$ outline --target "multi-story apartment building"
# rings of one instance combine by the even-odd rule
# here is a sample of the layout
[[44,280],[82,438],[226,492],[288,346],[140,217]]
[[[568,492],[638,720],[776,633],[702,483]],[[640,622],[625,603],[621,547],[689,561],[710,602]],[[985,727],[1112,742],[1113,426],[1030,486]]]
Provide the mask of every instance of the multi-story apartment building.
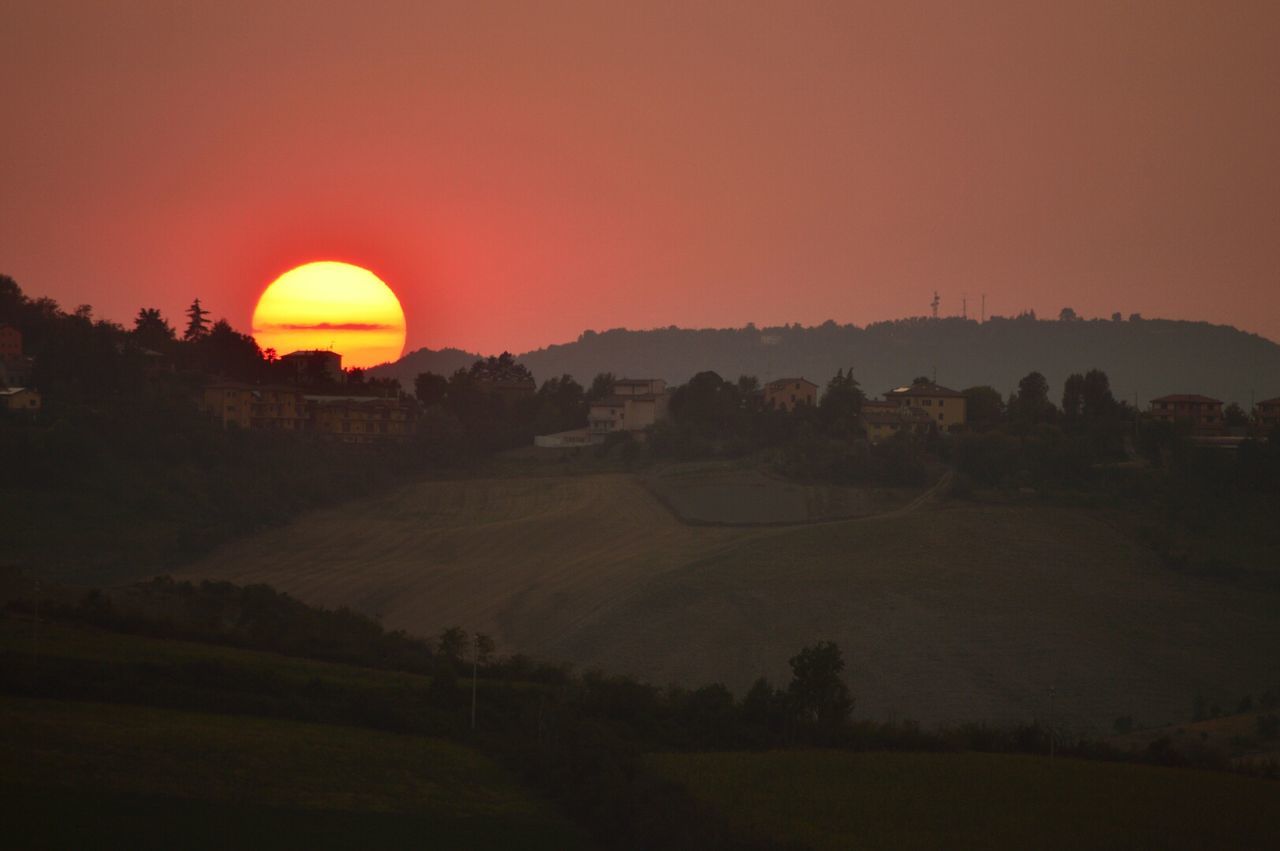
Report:
[[233,424],[241,428],[268,429],[298,431],[306,429],[308,414],[302,392],[295,388],[275,386],[260,387],[230,382],[207,385],[198,406],[219,420],[225,427]]
[[413,433],[412,403],[395,398],[360,396],[335,396],[309,395],[305,397],[310,415],[309,427],[320,433],[333,436],[347,443],[369,443],[387,440],[401,440]]
[[1258,425],[1266,431],[1280,426],[1280,397],[1264,400],[1256,403],[1254,407],[1254,418]]
[[1225,432],[1222,401],[1197,394],[1173,394],[1151,400],[1149,410],[1151,417],[1157,421],[1172,423],[1181,421],[1190,423],[1194,434],[1207,436],[1220,435]]
[[300,389],[287,387],[262,387],[233,383],[220,383],[206,386],[199,406],[225,426],[233,425],[241,428],[316,432],[336,437],[344,442],[361,443],[401,439],[413,433],[412,403],[398,398],[365,396],[304,395]]

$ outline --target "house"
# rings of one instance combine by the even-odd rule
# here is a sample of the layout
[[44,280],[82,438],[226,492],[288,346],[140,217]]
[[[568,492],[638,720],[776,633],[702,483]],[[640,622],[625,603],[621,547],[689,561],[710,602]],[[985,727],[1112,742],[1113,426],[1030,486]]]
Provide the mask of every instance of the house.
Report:
[[403,440],[413,433],[412,403],[396,398],[369,396],[345,396],[309,395],[305,397],[309,418],[308,427],[319,433],[336,437],[343,442],[361,444],[388,441]]
[[413,433],[412,403],[396,398],[357,396],[305,395],[298,388],[271,386],[260,387],[239,383],[220,383],[207,386],[198,402],[200,409],[211,415],[226,427],[230,425],[248,429],[323,433],[349,443],[363,443],[400,439]]
[[287,387],[261,387],[240,383],[215,383],[205,387],[197,402],[199,408],[221,422],[224,428],[233,424],[241,428],[268,429],[292,431],[303,431],[307,426],[309,417],[304,398],[298,389]]
[[966,400],[963,394],[932,382],[922,382],[896,388],[885,393],[886,400],[894,402],[901,408],[921,408],[942,431],[964,426],[966,419]]
[[40,410],[42,405],[42,398],[39,392],[33,389],[18,387],[14,388],[0,388],[0,407],[9,412],[34,414]]
[[21,357],[23,353],[22,334],[17,328],[9,325],[0,326],[0,358]]
[[1264,400],[1256,403],[1253,410],[1254,419],[1264,432],[1268,432],[1274,428],[1280,427],[1280,397]]
[[771,406],[778,410],[791,412],[801,405],[815,406],[817,401],[818,385],[800,377],[778,379],[765,384],[762,390],[763,400],[766,407]]
[[21,332],[15,326],[0,326],[0,387],[12,387],[25,386],[30,379],[32,359],[23,355],[23,340]]
[[340,381],[342,377],[342,356],[338,353],[326,350],[300,350],[285,355],[280,358],[281,363],[291,366],[300,380],[325,380]]
[[899,402],[870,401],[863,404],[861,419],[869,441],[873,444],[879,443],[902,431],[907,431],[918,434],[926,434],[937,428],[937,424],[929,412],[918,406],[902,406]]
[[1190,423],[1193,434],[1205,436],[1221,435],[1225,433],[1222,401],[1197,394],[1173,394],[1151,400],[1149,409],[1152,419],[1161,422],[1173,423],[1182,421]]
[[611,395],[590,403],[588,417],[588,431],[593,437],[598,438],[614,432],[638,432],[667,417],[668,399],[665,381],[661,379],[623,379],[613,383]]

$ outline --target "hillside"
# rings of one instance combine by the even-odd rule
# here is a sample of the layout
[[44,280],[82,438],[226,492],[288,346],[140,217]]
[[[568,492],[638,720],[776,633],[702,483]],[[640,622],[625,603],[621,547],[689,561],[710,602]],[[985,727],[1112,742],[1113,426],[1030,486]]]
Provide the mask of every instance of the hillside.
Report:
[[9,766],[23,765],[20,784],[11,776],[0,787],[10,807],[5,834],[23,847],[76,847],[89,836],[108,836],[97,847],[170,848],[286,847],[339,848],[374,845],[385,848],[419,847],[425,835],[444,846],[473,849],[586,847],[577,830],[536,801],[493,761],[453,742],[338,726],[120,705],[0,697],[0,750]]
[[1007,848],[1070,849],[1269,849],[1280,826],[1280,791],[1274,782],[1187,770],[1014,755],[797,752],[656,755],[649,761],[657,769],[765,837],[799,842],[816,851],[843,849],[974,849]]
[[[1118,398],[1132,402],[1135,394],[1143,407],[1151,397],[1178,392],[1197,392],[1249,406],[1250,400],[1280,396],[1280,344],[1230,327],[1200,322],[1160,320],[1097,320],[1057,321],[993,318],[984,323],[956,318],[908,319],[860,327],[830,323],[815,327],[788,326],[769,328],[623,330],[584,333],[575,341],[519,355],[540,382],[567,372],[585,384],[598,372],[661,378],[681,384],[697,371],[712,370],[731,378],[747,373],[763,379],[801,374],[823,383],[840,368],[853,368],[864,389],[875,396],[918,375],[935,375],[940,383],[959,389],[986,383],[1007,394],[1027,372],[1038,370],[1046,376],[1056,398],[1068,374],[1096,367],[1107,372]],[[370,373],[410,383],[419,372],[430,371],[447,374],[475,358],[457,350],[435,352],[425,349],[410,353],[395,364],[374,368]]]
[[849,678],[862,718],[911,717],[927,722],[991,720],[1007,723],[1048,717],[1050,686],[1058,690],[1053,719],[1080,732],[1106,733],[1115,717],[1129,714],[1144,725],[1186,720],[1197,693],[1225,704],[1274,683],[1280,628],[1278,596],[1170,571],[1151,553],[1089,513],[1041,507],[924,506],[869,518],[784,527],[695,526],[679,522],[636,478],[623,474],[424,482],[337,510],[314,512],[287,526],[234,542],[182,570],[185,577],[268,583],[317,605],[348,605],[417,635],[431,635],[452,624],[493,634],[501,649],[639,676],[652,682],[694,684],[720,680],[740,694],[761,674],[781,682],[794,649],[818,639],[835,639],[849,658]]

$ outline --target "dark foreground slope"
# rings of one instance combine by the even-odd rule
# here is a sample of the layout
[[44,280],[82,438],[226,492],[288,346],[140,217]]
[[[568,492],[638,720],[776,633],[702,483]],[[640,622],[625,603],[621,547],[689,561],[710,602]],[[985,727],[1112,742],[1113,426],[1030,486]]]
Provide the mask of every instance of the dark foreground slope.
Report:
[[[539,381],[567,373],[584,382],[599,372],[663,378],[679,384],[701,370],[712,370],[730,378],[746,373],[763,378],[802,375],[821,382],[851,365],[866,390],[875,395],[918,376],[936,374],[938,382],[958,389],[988,384],[1007,394],[1032,369],[1044,373],[1056,395],[1069,374],[1097,367],[1107,372],[1118,397],[1131,401],[1135,393],[1144,407],[1148,398],[1171,393],[1201,393],[1248,406],[1250,400],[1280,396],[1280,344],[1231,327],[1199,322],[1159,320],[1109,321],[1057,321],[993,318],[985,323],[950,317],[942,320],[908,319],[860,327],[830,323],[815,327],[787,326],[774,328],[617,330],[583,333],[576,341],[533,351],[519,356]],[[455,350],[436,352],[424,349],[370,372],[410,383],[420,371],[451,372],[468,356]]]
[[650,764],[762,835],[801,842],[816,851],[843,849],[986,849],[996,847],[1051,849],[1269,849],[1280,828],[1280,784],[1220,774],[1012,754],[843,753],[828,751],[660,755]]

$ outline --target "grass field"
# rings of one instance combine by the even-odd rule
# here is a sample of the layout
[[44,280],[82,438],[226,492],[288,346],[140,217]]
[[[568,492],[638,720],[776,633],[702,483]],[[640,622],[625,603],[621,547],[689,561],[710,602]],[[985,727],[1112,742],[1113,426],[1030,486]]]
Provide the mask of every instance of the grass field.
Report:
[[933,503],[863,519],[790,527],[693,526],[682,523],[631,476],[617,473],[426,482],[235,542],[183,570],[185,576],[269,583],[314,604],[348,605],[381,618],[385,625],[428,636],[451,624],[493,634],[503,652],[521,652],[666,682],[723,682],[740,693],[760,674],[785,682],[789,655],[812,640],[835,639],[844,650],[860,717],[911,717],[927,722],[1042,720],[1094,735],[1109,732],[1113,718],[1128,714],[1142,727],[1184,721],[1197,694],[1226,705],[1280,682],[1280,596],[1171,572],[1148,551],[1085,512],[1065,509]]
[[653,767],[762,836],[801,842],[818,851],[842,849],[1193,849],[1271,849],[1280,830],[1280,783],[1217,773],[1014,755],[799,752],[668,755],[650,757]]
[[129,706],[0,697],[0,754],[6,767],[0,790],[12,808],[5,822],[6,839],[21,847],[71,847],[88,836],[101,837],[105,847],[387,847],[507,848],[511,847],[572,848],[585,844],[576,829],[533,800],[499,767],[473,751],[444,741],[351,728],[256,718],[220,716]]
[[871,515],[901,508],[918,494],[918,490],[898,488],[861,488],[790,481],[752,467],[729,463],[704,463],[674,465],[646,478],[646,483],[653,493],[683,520],[693,523],[744,525],[794,524]]

